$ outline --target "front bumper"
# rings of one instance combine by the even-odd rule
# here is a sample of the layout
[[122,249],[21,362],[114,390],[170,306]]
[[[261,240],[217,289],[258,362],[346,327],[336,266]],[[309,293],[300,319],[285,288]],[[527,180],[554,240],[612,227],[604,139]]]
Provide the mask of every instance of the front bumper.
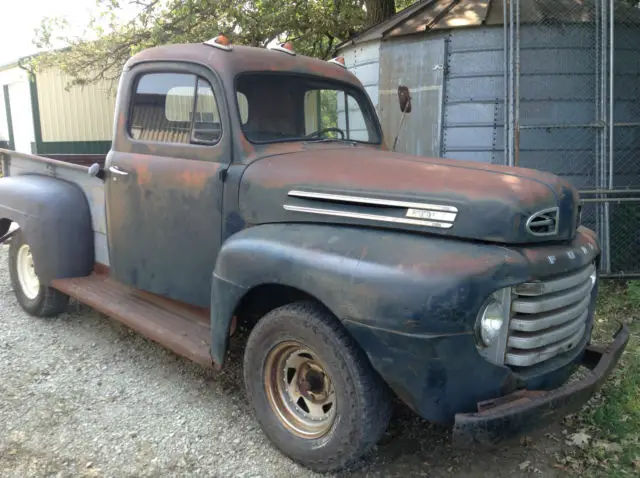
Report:
[[557,420],[568,414],[576,411],[593,396],[613,370],[629,340],[629,332],[627,327],[623,325],[618,330],[612,343],[605,348],[587,346],[579,364],[591,370],[586,377],[576,382],[570,382],[552,391],[520,390],[496,399],[477,403],[478,412],[474,413],[456,414],[453,435],[454,444],[460,446],[476,443],[492,444],[504,439],[523,434]]

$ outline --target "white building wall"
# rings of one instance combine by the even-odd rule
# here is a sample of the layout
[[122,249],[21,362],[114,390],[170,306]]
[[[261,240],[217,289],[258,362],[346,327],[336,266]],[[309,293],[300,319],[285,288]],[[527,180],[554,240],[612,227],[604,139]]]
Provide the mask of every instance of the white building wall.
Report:
[[8,125],[7,121],[6,112],[6,101],[4,97],[4,89],[0,84],[0,142],[8,142],[10,138],[9,137]]
[[345,64],[349,71],[356,75],[365,88],[373,103],[377,112],[379,101],[379,85],[380,75],[379,71],[380,51],[380,43],[375,41],[344,48],[340,53],[345,59]]
[[[16,65],[0,70],[0,90],[3,90],[5,85],[8,85],[9,96],[8,101],[10,102],[15,148],[18,152],[31,153],[31,145],[35,140],[28,72]],[[4,123],[0,123],[6,125],[5,103],[3,102],[8,100],[3,98],[2,108],[0,114],[4,119]]]

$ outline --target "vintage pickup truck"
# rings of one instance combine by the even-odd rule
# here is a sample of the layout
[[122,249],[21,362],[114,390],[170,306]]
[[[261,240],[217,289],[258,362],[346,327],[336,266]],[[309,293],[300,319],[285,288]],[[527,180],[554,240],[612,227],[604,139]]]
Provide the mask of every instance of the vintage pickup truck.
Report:
[[[553,175],[525,169],[395,154],[386,148],[375,111],[361,83],[337,61],[327,62],[296,55],[288,45],[267,49],[233,46],[223,36],[201,44],[163,46],[143,51],[128,60],[119,83],[112,147],[103,164],[86,165],[1,150],[4,176],[0,181],[0,242],[10,239],[9,268],[18,303],[32,316],[47,317],[64,313],[70,296],[97,309],[202,366],[222,367],[231,335],[239,324],[250,330],[244,356],[244,377],[248,398],[266,435],[289,457],[317,471],[328,471],[351,465],[378,441],[389,424],[394,394],[426,420],[454,425],[454,437],[460,442],[492,442],[524,432],[579,408],[611,373],[629,338],[624,326],[606,348],[590,345],[597,286],[598,242],[593,232],[580,225],[579,195],[568,183]],[[591,370],[582,379],[568,383],[570,376],[580,364]]]

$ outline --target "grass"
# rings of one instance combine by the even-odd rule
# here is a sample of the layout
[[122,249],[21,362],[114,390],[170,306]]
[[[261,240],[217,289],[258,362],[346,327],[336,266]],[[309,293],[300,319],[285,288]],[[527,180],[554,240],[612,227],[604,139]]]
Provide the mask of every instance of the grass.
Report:
[[608,343],[621,322],[627,324],[631,333],[631,338],[617,368],[605,384],[599,394],[576,416],[569,418],[570,428],[588,438],[582,446],[570,447],[559,461],[577,475],[615,477],[640,476],[640,281],[602,281],[595,318],[594,343]]

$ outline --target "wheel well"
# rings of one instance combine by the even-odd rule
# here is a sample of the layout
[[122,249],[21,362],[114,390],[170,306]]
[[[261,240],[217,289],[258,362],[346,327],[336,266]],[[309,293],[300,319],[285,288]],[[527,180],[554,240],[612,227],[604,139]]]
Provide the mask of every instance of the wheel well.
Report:
[[326,308],[317,298],[303,291],[293,287],[277,284],[263,284],[252,289],[242,297],[234,312],[235,327],[238,328],[252,329],[259,319],[274,309],[293,302],[304,301],[312,301]]
[[11,226],[12,222],[10,219],[6,218],[0,218],[0,237],[4,236],[9,230]]

